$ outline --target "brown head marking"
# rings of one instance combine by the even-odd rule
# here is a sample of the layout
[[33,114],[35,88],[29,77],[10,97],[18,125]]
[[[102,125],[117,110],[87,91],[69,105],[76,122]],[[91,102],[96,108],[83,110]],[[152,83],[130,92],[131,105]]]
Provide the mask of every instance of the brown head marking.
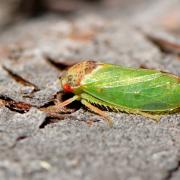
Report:
[[61,79],[62,84],[64,91],[69,92],[73,92],[75,88],[77,88],[81,85],[81,81],[84,77],[86,75],[90,73],[97,67],[98,63],[95,61],[84,61],[74,65],[68,69],[68,71],[64,74],[63,75]]

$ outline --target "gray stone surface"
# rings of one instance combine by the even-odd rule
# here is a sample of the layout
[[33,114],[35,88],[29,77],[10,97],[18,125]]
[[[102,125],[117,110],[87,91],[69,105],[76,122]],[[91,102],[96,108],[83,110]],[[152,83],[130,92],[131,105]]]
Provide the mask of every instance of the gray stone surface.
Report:
[[[55,95],[59,92],[60,98],[63,93],[60,85],[58,79],[64,69],[62,64],[69,65],[80,61],[83,59],[91,59],[128,66],[135,67],[145,66],[171,72],[180,76],[180,63],[178,55],[169,53],[163,53],[158,46],[149,41],[138,27],[144,28],[144,23],[149,27],[154,28],[154,31],[160,31],[155,23],[154,12],[150,19],[150,11],[143,10],[144,19],[139,16],[136,8],[133,13],[129,17],[119,14],[115,11],[109,16],[109,11],[99,14],[82,11],[70,19],[50,15],[20,23],[14,26],[0,35],[0,123],[0,179],[15,180],[33,179],[38,180],[45,179],[52,180],[82,180],[110,180],[180,180],[180,114],[162,116],[160,123],[156,123],[149,119],[141,116],[122,113],[108,112],[113,120],[113,127],[109,128],[102,118],[90,112],[82,106],[74,112],[67,116],[62,120],[48,118],[47,115],[38,109],[39,106],[46,105],[54,99]],[[17,102],[22,102],[27,103],[33,106],[29,111],[20,113],[6,105],[6,107],[2,105],[4,100],[10,101],[8,98]],[[162,5],[167,8],[160,8],[160,15],[167,11],[169,7],[177,7],[178,1],[171,1],[171,6],[167,6],[169,1],[159,1],[158,6]],[[145,3],[140,7],[145,9],[149,6]],[[152,1],[154,7],[156,2]],[[91,119],[92,124],[88,123]],[[132,17],[135,19],[132,23]]]

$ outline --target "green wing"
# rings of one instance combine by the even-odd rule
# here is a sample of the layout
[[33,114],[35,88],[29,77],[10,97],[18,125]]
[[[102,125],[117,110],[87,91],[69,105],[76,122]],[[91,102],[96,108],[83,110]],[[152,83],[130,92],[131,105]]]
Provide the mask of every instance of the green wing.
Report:
[[143,111],[163,111],[172,110],[180,107],[180,81],[179,77],[169,74],[153,70],[142,69],[124,68],[124,67],[107,64],[102,64],[96,69],[91,73],[86,76],[85,77],[82,82],[82,87],[83,91],[103,101],[111,104],[115,106],[123,107],[131,109],[135,109]]

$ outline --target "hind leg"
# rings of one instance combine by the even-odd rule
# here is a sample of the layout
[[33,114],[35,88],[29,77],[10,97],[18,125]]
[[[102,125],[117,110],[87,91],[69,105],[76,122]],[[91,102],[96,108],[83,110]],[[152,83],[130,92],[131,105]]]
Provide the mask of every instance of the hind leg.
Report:
[[112,120],[111,119],[106,112],[101,110],[98,108],[94,106],[90,103],[87,101],[83,99],[81,101],[82,105],[83,104],[87,107],[92,111],[98,114],[103,117],[104,117],[104,118],[108,123],[111,128],[112,126]]
[[[108,112],[109,109],[115,112],[124,112],[133,114],[137,115],[141,115],[145,117],[149,118],[156,121],[157,122],[159,121],[161,116],[157,114],[151,114],[147,112],[143,112],[139,110],[130,109],[118,106],[113,105],[111,104],[98,99],[88,94],[84,93],[82,95],[81,93],[81,98],[84,99],[90,103],[91,103],[102,106],[103,107],[107,109]],[[103,112],[105,113],[104,110]]]

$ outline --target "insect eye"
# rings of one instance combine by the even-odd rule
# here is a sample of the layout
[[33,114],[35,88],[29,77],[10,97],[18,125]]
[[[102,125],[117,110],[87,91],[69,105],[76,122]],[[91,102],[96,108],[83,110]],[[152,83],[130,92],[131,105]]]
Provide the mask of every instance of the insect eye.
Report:
[[68,75],[68,78],[67,76],[68,81],[72,81],[73,77],[72,75]]

